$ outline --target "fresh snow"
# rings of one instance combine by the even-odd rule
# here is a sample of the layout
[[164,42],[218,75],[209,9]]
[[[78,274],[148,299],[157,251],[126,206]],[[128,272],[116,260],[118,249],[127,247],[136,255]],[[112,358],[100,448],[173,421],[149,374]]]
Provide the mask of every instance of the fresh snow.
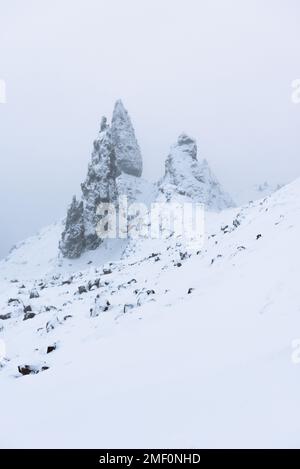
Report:
[[[61,223],[51,226],[17,246],[8,257],[0,262],[0,316],[11,315],[10,319],[0,319],[0,337],[6,344],[6,359],[1,361],[0,376],[2,402],[0,447],[92,447],[103,448],[156,447],[160,448],[231,447],[299,447],[300,423],[300,392],[299,367],[292,360],[292,341],[300,336],[299,268],[300,202],[300,179],[265,198],[239,208],[206,213],[206,240],[201,252],[187,252],[181,239],[149,240],[106,240],[97,250],[84,253],[81,258],[72,261],[59,257],[57,248],[62,229]],[[30,365],[39,374],[21,375],[18,366]],[[23,306],[30,306],[35,316],[24,321]],[[141,199],[153,197],[150,189]],[[79,287],[85,287],[88,292],[79,294]],[[49,346],[57,347],[50,353],[46,353]]]

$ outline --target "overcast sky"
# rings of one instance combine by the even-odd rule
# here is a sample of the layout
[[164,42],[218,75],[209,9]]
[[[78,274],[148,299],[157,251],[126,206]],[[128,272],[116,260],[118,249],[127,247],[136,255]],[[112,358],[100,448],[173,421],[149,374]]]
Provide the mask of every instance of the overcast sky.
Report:
[[144,157],[144,176],[153,179],[161,177],[168,149],[183,130],[197,139],[200,157],[206,157],[218,177],[229,192],[267,179],[274,183],[291,181],[300,175],[300,106],[291,102],[291,81],[300,77],[300,0],[50,0],[0,0],[0,78],[6,81],[7,104],[0,104],[0,155],[1,161],[0,184],[1,209],[0,256],[5,255],[11,245],[64,215],[73,193],[78,192],[80,182],[84,179],[93,141],[97,134],[101,116],[105,113],[110,119],[114,101],[121,97],[131,116]]

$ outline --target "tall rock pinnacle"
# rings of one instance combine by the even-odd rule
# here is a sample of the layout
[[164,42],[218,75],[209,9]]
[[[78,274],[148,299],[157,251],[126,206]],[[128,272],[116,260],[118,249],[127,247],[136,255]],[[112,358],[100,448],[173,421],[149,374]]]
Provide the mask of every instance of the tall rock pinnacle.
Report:
[[159,184],[160,193],[165,195],[168,199],[177,194],[189,198],[196,202],[202,203],[208,208],[214,210],[221,210],[234,205],[231,198],[222,188],[220,184],[212,172],[206,160],[198,161],[197,156],[197,148],[196,141],[185,134],[181,134],[178,139],[176,144],[172,146],[165,164],[165,174]]
[[141,177],[143,166],[141,153],[129,115],[121,100],[118,100],[115,104],[112,120],[111,129],[112,144],[114,146],[117,164],[120,171],[137,177]]
[[89,163],[87,176],[85,182],[81,185],[82,191],[84,228],[85,232],[85,245],[86,249],[94,249],[98,247],[102,240],[98,236],[96,232],[96,228],[99,221],[99,215],[97,215],[97,208],[100,203],[115,202],[117,198],[116,178],[119,174],[116,165],[115,154],[111,139],[111,130],[107,123],[106,118],[102,118],[99,136],[94,142],[94,148],[92,154],[91,162]]

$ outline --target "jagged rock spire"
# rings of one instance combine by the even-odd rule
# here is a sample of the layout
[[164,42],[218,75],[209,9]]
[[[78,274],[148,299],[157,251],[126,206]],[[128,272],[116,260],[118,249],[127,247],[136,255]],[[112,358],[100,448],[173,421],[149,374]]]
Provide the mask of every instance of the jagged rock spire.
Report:
[[112,142],[114,146],[116,155],[117,165],[120,171],[134,176],[141,177],[143,166],[141,153],[129,115],[121,100],[116,101],[113,113],[111,128]]
[[71,204],[68,210],[66,219],[65,228],[62,235],[59,247],[64,257],[67,257],[71,259],[80,257],[85,248],[84,224],[83,217],[83,201],[77,201],[76,197],[74,196]]
[[192,138],[185,134],[181,134],[178,138],[177,143],[172,146],[165,164],[165,174],[159,184],[159,189],[161,194],[168,195],[168,199],[177,194],[178,195],[190,198],[194,201],[205,204],[208,209],[219,210],[235,205],[231,198],[222,188],[217,179],[212,172],[206,160],[198,161],[197,156],[197,148],[196,141]]
[[83,214],[85,234],[85,239],[86,249],[95,249],[102,243],[96,232],[96,228],[99,221],[99,215],[97,215],[97,209],[100,203],[116,202],[117,196],[116,179],[119,174],[116,164],[115,152],[111,137],[111,130],[104,116],[101,122],[100,131],[98,139],[94,141],[94,148],[92,154],[91,162],[89,163],[87,176],[85,181],[81,186],[82,190],[83,208]]
[[[80,243],[80,249],[74,250],[80,254],[85,250],[96,249],[102,242],[97,233],[97,227],[101,217],[97,212],[99,204],[104,203],[115,203],[117,206],[117,199],[118,189],[116,180],[121,173],[125,173],[128,175],[140,177],[142,173],[142,159],[141,154],[130,118],[120,99],[116,103],[114,108],[111,129],[105,116],[101,120],[99,136],[94,142],[94,146],[92,154],[91,161],[88,166],[87,176],[84,182],[81,186],[82,192],[82,201],[80,207],[83,222],[80,231],[81,242]],[[60,244],[60,249],[65,257],[77,257],[68,246],[73,243],[62,240]],[[69,238],[74,239],[68,232],[73,232],[72,219],[67,217],[67,224],[63,235],[66,240]],[[74,202],[72,210],[76,212],[80,209],[76,200],[76,207]],[[73,226],[76,233],[77,228]]]

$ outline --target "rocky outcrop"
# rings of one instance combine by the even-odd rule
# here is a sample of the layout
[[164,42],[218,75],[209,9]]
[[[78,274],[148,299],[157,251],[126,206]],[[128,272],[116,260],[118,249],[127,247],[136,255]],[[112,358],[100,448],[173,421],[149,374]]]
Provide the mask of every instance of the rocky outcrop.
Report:
[[85,243],[85,249],[95,249],[101,244],[101,240],[96,231],[97,224],[100,220],[101,215],[97,214],[97,209],[100,203],[117,202],[117,196],[116,179],[119,173],[116,164],[115,150],[111,138],[111,130],[107,123],[105,116],[102,120],[98,139],[94,143],[94,147],[91,161],[88,167],[88,173],[85,181],[81,186],[82,190],[83,210],[83,216]]
[[176,144],[172,146],[165,164],[165,175],[159,183],[159,188],[160,196],[163,196],[166,200],[170,200],[174,197],[181,196],[184,198],[191,199],[195,202],[202,203],[209,209],[216,210],[220,210],[235,205],[231,198],[222,188],[217,179],[212,172],[206,160],[198,161],[197,156],[197,148],[196,141],[185,134],[181,134]]
[[116,155],[117,165],[121,173],[122,172],[133,176],[140,177],[142,173],[143,166],[141,153],[129,115],[121,100],[118,100],[115,105],[113,113],[111,128],[112,136],[112,141]]
[[[97,209],[101,203],[114,203],[117,209],[118,191],[122,185],[121,195],[127,195],[127,191],[131,197],[140,184],[134,182],[142,175],[142,159],[141,154],[130,118],[120,99],[115,105],[111,127],[109,126],[105,117],[102,118],[99,135],[95,141],[91,159],[89,165],[86,179],[81,186],[82,196],[80,202],[74,197],[68,211],[65,226],[59,246],[63,257],[72,259],[79,257],[86,250],[96,249],[103,241],[97,232],[97,227],[103,215],[99,214]],[[117,185],[117,179],[122,173],[125,177],[124,182]],[[133,178],[128,182],[125,178]]]

